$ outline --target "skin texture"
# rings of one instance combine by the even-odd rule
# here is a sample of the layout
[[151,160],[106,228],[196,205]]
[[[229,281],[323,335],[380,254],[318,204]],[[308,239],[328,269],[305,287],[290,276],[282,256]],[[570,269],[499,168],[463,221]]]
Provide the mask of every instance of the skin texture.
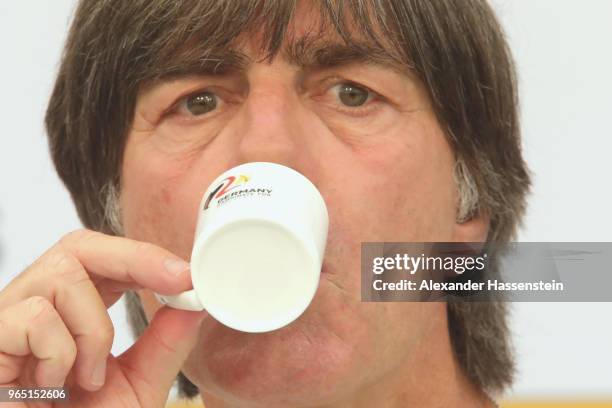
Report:
[[[323,68],[293,66],[280,54],[271,61],[261,61],[256,34],[235,44],[254,61],[243,71],[216,76],[189,76],[143,88],[138,98],[133,125],[128,137],[122,170],[121,208],[126,237],[151,242],[189,261],[199,202],[205,189],[219,173],[244,162],[271,161],[294,168],[310,179],[319,189],[329,207],[330,227],[320,286],[310,307],[295,323],[274,332],[259,334],[241,333],[225,327],[209,317],[201,325],[199,338],[182,370],[200,389],[207,407],[242,406],[390,406],[464,407],[487,406],[486,398],[466,381],[453,356],[448,334],[445,303],[360,303],[360,242],[365,241],[484,241],[489,220],[480,216],[461,224],[455,223],[457,194],[453,176],[454,155],[436,118],[425,90],[416,79],[385,66],[359,63]],[[217,95],[217,109],[199,116],[191,114],[181,98],[203,89]],[[371,90],[373,96],[360,108],[342,105],[336,85],[349,82]],[[301,38],[315,22],[313,14],[299,8],[288,37]],[[160,306],[148,289],[139,291],[146,312],[150,317]]]

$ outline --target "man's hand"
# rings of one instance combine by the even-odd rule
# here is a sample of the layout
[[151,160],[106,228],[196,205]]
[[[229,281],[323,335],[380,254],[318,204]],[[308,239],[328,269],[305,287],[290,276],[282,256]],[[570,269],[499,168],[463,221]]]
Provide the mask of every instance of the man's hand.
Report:
[[132,347],[120,356],[114,357],[110,354],[114,333],[107,309],[118,300],[125,290],[147,288],[162,294],[175,294],[192,288],[188,264],[166,250],[153,245],[85,230],[79,230],[64,237],[0,292],[0,387],[47,387],[70,386],[70,405],[81,407],[97,406],[146,407],[164,407],[171,385],[197,339],[199,324],[207,313],[191,312],[163,308],[159,310],[144,333]]

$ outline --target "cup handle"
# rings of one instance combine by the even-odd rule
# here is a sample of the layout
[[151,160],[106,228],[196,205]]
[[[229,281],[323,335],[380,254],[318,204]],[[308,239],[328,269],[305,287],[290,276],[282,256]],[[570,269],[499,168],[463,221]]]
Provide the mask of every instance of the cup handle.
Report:
[[155,293],[156,298],[162,303],[173,308],[177,309],[195,311],[200,311],[204,310],[204,307],[198,298],[194,290],[193,289],[188,291],[183,292],[177,295],[162,295]]

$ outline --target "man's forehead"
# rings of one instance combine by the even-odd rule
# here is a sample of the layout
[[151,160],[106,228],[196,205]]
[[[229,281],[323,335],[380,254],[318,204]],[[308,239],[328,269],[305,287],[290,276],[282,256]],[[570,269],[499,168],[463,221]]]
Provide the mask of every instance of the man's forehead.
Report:
[[[381,64],[400,64],[393,51],[371,39],[366,38],[358,33],[347,33],[343,38],[336,30],[326,25],[315,30],[305,31],[294,31],[288,30],[277,53],[272,57],[280,57],[290,64],[299,67],[324,67],[356,61],[368,61]],[[244,42],[238,41],[230,47],[233,53],[241,54],[244,63],[262,60],[270,57],[263,41],[259,40],[262,36],[245,33],[245,37],[249,38],[247,46]]]
[[389,46],[383,46],[380,42],[356,32],[347,32],[341,35],[332,26],[320,24],[320,18],[311,20],[310,24],[301,24],[301,28],[297,29],[292,25],[288,26],[278,47],[273,49],[269,45],[269,34],[261,30],[255,31],[246,30],[234,39],[229,45],[221,47],[211,44],[210,48],[192,47],[186,46],[171,59],[173,63],[167,68],[161,67],[158,77],[168,77],[203,74],[208,75],[224,74],[228,72],[246,71],[254,63],[280,58],[297,68],[307,69],[325,68],[353,63],[367,63],[385,66],[406,74],[410,72],[410,67],[398,58],[398,53]]
[[[374,62],[382,62],[385,58],[387,63],[399,62],[399,56],[370,15],[362,15],[362,20],[358,24],[353,15],[345,4],[343,11],[337,16],[324,15],[318,1],[297,1],[296,7],[284,33],[279,53],[281,57],[291,64],[298,66],[325,66],[356,59],[363,60],[370,59]],[[260,51],[254,53],[260,58],[266,58],[265,45],[265,38],[269,38],[269,34],[260,29],[245,32],[238,37],[236,43],[242,49],[246,42],[248,49]],[[371,32],[369,36],[363,31],[356,27],[370,26]]]
[[341,12],[330,2],[309,1],[297,1],[295,8],[288,2],[278,2],[275,8],[264,10],[252,10],[241,18],[227,14],[227,10],[207,14],[204,10],[196,10],[190,17],[191,28],[187,31],[175,26],[172,30],[188,33],[187,37],[160,34],[160,38],[150,50],[154,56],[142,70],[138,80],[141,89],[153,84],[186,76],[209,75],[221,75],[231,72],[244,72],[255,63],[269,61],[279,58],[296,67],[305,69],[345,65],[356,62],[383,65],[409,77],[415,77],[404,46],[392,40],[388,30],[381,30],[382,23],[378,22],[375,12],[359,13],[354,10]]

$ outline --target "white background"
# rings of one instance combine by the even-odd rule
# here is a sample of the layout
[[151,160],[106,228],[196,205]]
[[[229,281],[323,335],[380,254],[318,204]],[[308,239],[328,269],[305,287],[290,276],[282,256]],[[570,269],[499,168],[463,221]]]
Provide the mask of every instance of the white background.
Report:
[[[494,5],[505,28],[519,68],[525,156],[534,175],[534,190],[520,241],[612,241],[612,182],[612,131],[610,121],[612,114],[612,2],[605,0],[494,0]],[[0,120],[0,289],[64,233],[80,226],[68,194],[59,181],[50,162],[43,126],[43,117],[74,4],[74,0],[0,2]],[[612,396],[612,303],[530,304],[514,304],[513,324],[520,371],[514,390],[514,396]],[[111,311],[117,332],[113,350],[116,355],[130,344],[122,305],[116,305]]]

